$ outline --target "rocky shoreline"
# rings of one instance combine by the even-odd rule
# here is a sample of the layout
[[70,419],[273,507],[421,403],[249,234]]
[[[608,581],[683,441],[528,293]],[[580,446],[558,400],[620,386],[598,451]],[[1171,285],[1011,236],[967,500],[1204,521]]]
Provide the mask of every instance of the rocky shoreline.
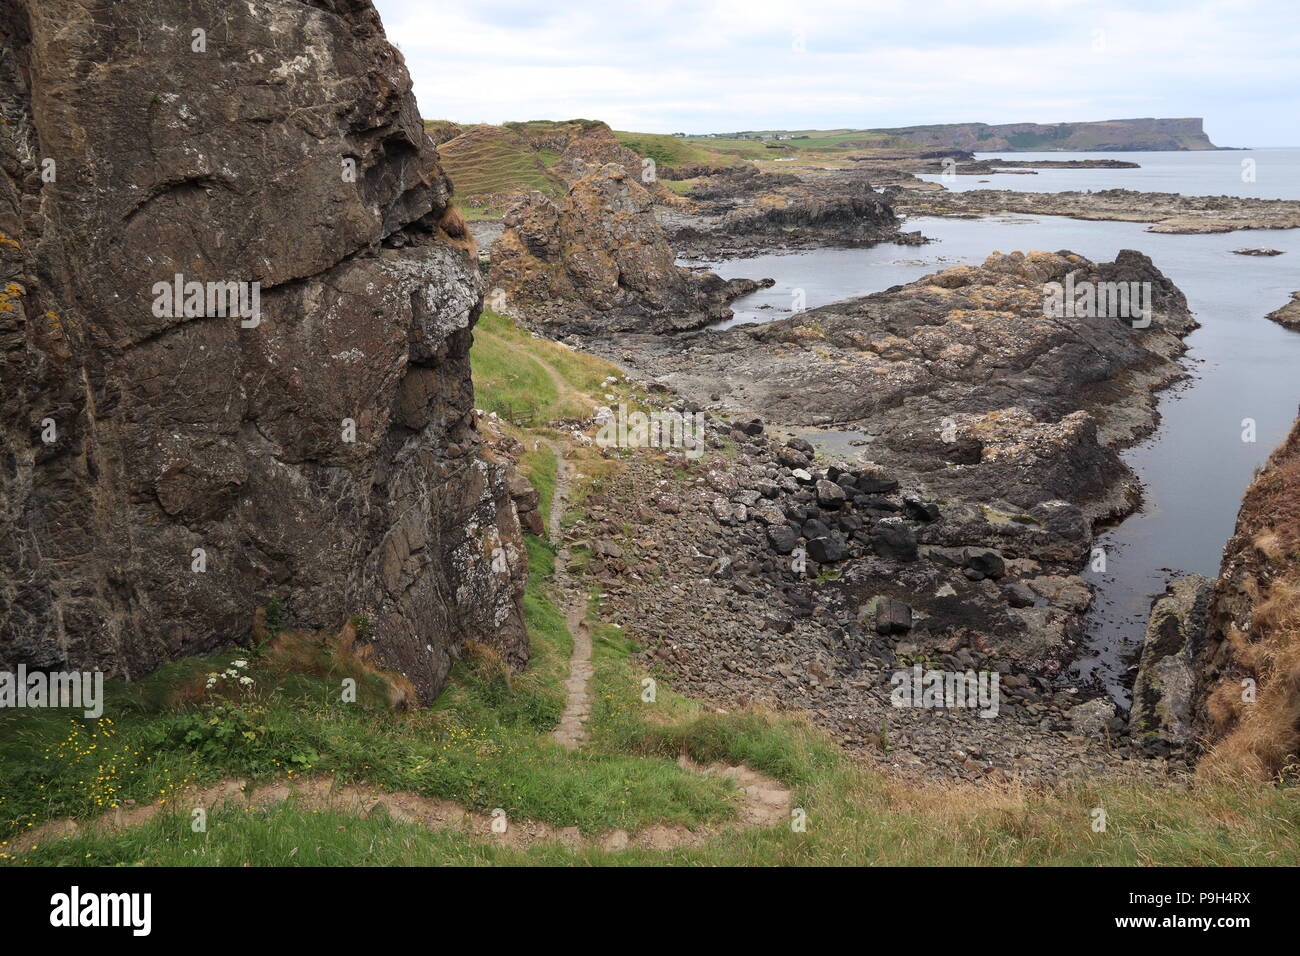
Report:
[[[852,748],[880,752],[904,771],[970,778],[1010,775],[1043,781],[1079,773],[1166,772],[1187,755],[1164,741],[1129,736],[1127,720],[1105,696],[1064,685],[1061,671],[1077,651],[1092,593],[1079,572],[1090,556],[1094,522],[1126,514],[1137,500],[1137,484],[1115,451],[1154,425],[1154,391],[1181,376],[1182,337],[1195,326],[1181,294],[1139,253],[1125,252],[1113,264],[1048,253],[991,257],[982,267],[952,268],[893,290],[764,325],[672,336],[635,334],[588,339],[583,346],[622,364],[659,395],[677,393],[684,409],[716,415],[710,453],[701,463],[671,455],[669,468],[636,456],[589,506],[582,532],[593,535],[593,572],[618,617],[648,649],[650,662],[714,701],[770,700],[783,707],[800,707]],[[994,721],[964,713],[903,710],[890,705],[890,677],[918,662],[946,671],[997,671],[1005,682],[1008,711]],[[1054,321],[1043,315],[1042,286],[1071,274],[1079,281],[1149,281],[1155,290],[1152,325],[1140,331],[1115,318]],[[785,426],[851,422],[860,438],[856,453],[830,457],[804,438],[772,439]]]
[[925,241],[918,232],[904,233],[893,208],[873,186],[871,169],[818,170],[803,169],[786,173],[758,172],[752,165],[718,171],[699,179],[690,194],[691,203],[656,207],[656,215],[678,255],[690,259],[742,258],[777,249],[785,250],[821,246],[862,246],[885,242],[919,244]]
[[1106,220],[1151,223],[1147,231],[1157,233],[1190,234],[1220,233],[1249,229],[1281,229],[1300,228],[1300,202],[1289,200],[1271,200],[1226,196],[1185,196],[1173,193],[1148,193],[1122,189],[1081,192],[1028,193],[1007,190],[933,191],[922,192],[897,188],[886,190],[897,209],[915,215],[970,215],[1007,212],[1037,215],[1055,215],[1084,220]]
[[[606,614],[645,646],[646,665],[688,693],[723,708],[753,703],[804,712],[852,750],[871,755],[902,773],[927,778],[1049,783],[1075,777],[1182,774],[1186,755],[1128,736],[1126,721],[1108,698],[1083,693],[1055,679],[1070,642],[1065,635],[1091,599],[1086,585],[1074,572],[1088,535],[1087,521],[1065,502],[1047,502],[1027,516],[975,514],[949,501],[931,500],[916,487],[872,466],[814,465],[809,444],[772,441],[754,424],[712,422],[709,457],[697,463],[680,456],[628,458],[612,486],[584,500],[584,516],[570,532],[590,548],[589,579],[601,589]],[[1000,700],[996,715],[981,717],[976,707],[896,707],[891,698],[899,674],[919,668],[924,672],[999,674]],[[1061,641],[1052,648],[1022,642],[1037,627]],[[791,551],[806,548],[808,564],[800,573],[790,570]],[[842,533],[856,557],[834,551]]]
[[1289,329],[1300,331],[1300,291],[1292,293],[1290,301],[1280,308],[1268,314],[1267,318]]
[[[1156,428],[1156,393],[1185,376],[1183,338],[1196,326],[1182,294],[1144,254],[1126,249],[1112,263],[1095,263],[1069,252],[994,254],[981,265],[950,268],[905,285],[765,323],[717,330],[693,318],[664,321],[660,303],[632,294],[616,322],[582,289],[537,307],[510,262],[527,230],[514,212],[492,249],[491,285],[500,280],[519,320],[617,363],[647,390],[647,403],[709,418],[707,457],[605,452],[623,465],[586,507],[574,533],[588,540],[591,573],[611,612],[645,648],[649,666],[722,707],[755,701],[802,710],[851,748],[874,754],[905,773],[933,777],[1048,782],[1081,775],[1184,774],[1201,751],[1191,725],[1212,581],[1178,581],[1154,607],[1131,712],[1121,712],[1099,686],[1070,686],[1066,667],[1080,652],[1093,590],[1079,572],[1096,557],[1093,529],[1130,513],[1141,499],[1141,486],[1117,452]],[[1154,222],[1153,232],[1287,226],[1300,204],[1111,191],[1093,194],[951,193],[915,177],[916,159],[876,160],[848,169],[761,172],[754,168],[695,169],[689,202],[607,202],[599,209],[619,238],[638,234],[657,259],[742,257],[774,250],[926,240],[901,230],[900,212],[971,216],[1011,195],[1025,212]],[[995,720],[958,708],[898,708],[891,699],[892,681],[918,664],[924,672],[999,674],[1006,709]],[[1051,283],[1150,288],[1147,316],[1054,317],[1043,297]],[[618,263],[589,271],[609,287],[638,292]]]

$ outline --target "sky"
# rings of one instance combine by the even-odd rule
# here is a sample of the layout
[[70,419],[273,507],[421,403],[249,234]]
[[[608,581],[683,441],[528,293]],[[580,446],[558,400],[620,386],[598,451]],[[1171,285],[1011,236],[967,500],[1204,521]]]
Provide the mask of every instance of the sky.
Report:
[[1217,145],[1242,147],[1300,146],[1300,0],[1141,0],[857,0],[559,0],[375,0],[389,37],[404,53],[423,116],[466,123],[537,119],[599,118],[624,131],[701,133],[756,129],[865,128],[956,122],[1055,122],[1140,117],[1204,117],[1206,132]]

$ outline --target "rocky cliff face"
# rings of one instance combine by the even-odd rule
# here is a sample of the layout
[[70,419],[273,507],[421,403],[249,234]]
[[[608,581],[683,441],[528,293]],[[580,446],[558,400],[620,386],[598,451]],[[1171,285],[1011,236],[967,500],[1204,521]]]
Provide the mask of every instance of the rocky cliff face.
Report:
[[712,273],[697,274],[675,265],[675,253],[653,212],[653,197],[623,165],[611,163],[580,175],[557,203],[536,191],[506,214],[503,234],[492,244],[489,283],[509,304],[550,325],[578,333],[621,331],[668,332],[694,328],[731,315],[725,304],[757,284],[738,280],[726,282]]
[[168,660],[244,639],[257,606],[276,594],[298,626],[335,629],[356,614],[368,616],[378,661],[407,675],[426,701],[442,687],[452,658],[468,639],[489,643],[516,665],[527,657],[521,609],[525,557],[504,468],[479,452],[467,355],[482,288],[435,150],[423,130],[401,56],[388,44],[370,0],[226,3],[212,0],[0,0],[0,169],[0,255],[5,297],[0,306],[0,665],[95,668],[133,678]]
[[1300,493],[1300,422],[1246,492],[1234,535],[1226,545],[1221,572],[1210,608],[1204,660],[1198,697],[1199,729],[1213,746],[1203,765],[1266,779],[1295,763],[1300,752]]

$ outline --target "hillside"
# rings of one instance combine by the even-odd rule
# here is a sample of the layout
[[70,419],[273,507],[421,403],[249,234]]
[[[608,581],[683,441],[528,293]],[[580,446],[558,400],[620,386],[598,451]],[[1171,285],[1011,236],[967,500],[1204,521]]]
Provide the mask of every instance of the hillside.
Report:
[[537,190],[553,197],[560,191],[561,180],[548,170],[559,158],[559,152],[534,148],[522,134],[504,127],[478,125],[439,145],[440,157],[454,185],[456,196],[462,200],[462,208],[471,213],[493,206],[496,198]]
[[[540,120],[465,127],[446,121],[425,121],[425,129],[438,144],[440,158],[451,179],[461,211],[470,219],[494,219],[534,190],[554,199],[564,194],[572,180],[599,166],[614,162],[639,175],[646,158],[653,160],[658,170],[666,174],[673,165],[700,164],[712,167],[731,165],[737,161],[670,136],[615,133],[603,121],[574,119],[565,121]],[[667,188],[651,180],[645,184],[660,201],[673,201]]]

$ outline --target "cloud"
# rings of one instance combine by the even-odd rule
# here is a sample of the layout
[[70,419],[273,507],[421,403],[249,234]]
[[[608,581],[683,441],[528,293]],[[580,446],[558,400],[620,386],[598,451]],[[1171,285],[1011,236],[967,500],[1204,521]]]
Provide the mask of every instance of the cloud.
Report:
[[1140,116],[1204,116],[1210,137],[1223,145],[1300,145],[1300,105],[1294,68],[1300,26],[1289,0],[1167,0],[1120,3],[1095,0],[908,0],[805,0],[650,0],[634,4],[572,0],[548,6],[510,0],[376,0],[389,35],[405,54],[425,116],[469,122],[584,116],[647,132],[714,132],[740,129],[874,127],[930,123],[1088,120]]

